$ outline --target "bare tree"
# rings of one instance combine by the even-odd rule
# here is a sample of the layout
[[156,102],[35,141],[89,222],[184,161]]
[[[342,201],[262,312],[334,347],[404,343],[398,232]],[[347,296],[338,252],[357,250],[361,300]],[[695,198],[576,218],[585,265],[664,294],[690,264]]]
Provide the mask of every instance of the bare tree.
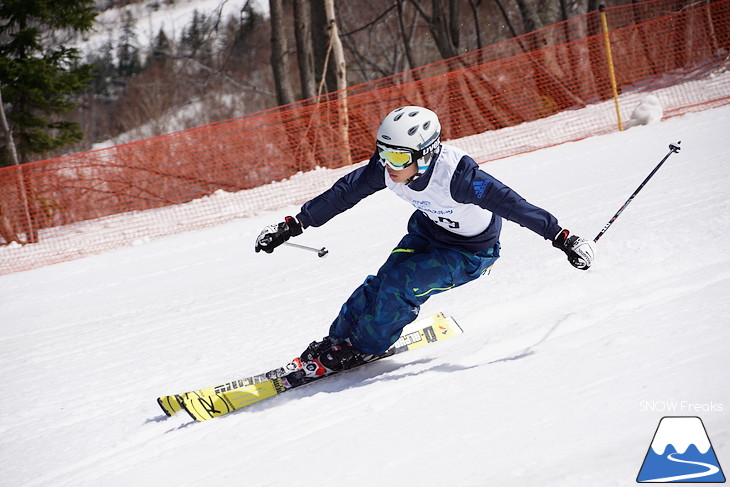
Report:
[[311,10],[308,0],[294,0],[294,22],[300,82],[301,86],[302,98],[307,99],[313,98],[317,95],[314,55],[314,50],[312,42]]
[[351,163],[350,154],[348,109],[346,87],[347,89],[346,67],[343,49],[339,34],[334,4],[334,0],[325,0],[325,7],[329,29],[330,44],[328,51],[332,51],[337,83],[337,106],[339,125],[340,140],[343,145],[347,159],[347,164]]
[[[37,233],[32,222],[28,202],[23,176],[12,132],[6,116],[2,96],[2,85],[0,85],[0,126],[6,138],[6,146],[9,153],[11,161],[18,171],[18,188],[24,213],[25,224],[27,228],[27,236],[29,240],[34,242],[38,239],[34,237]],[[9,220],[0,207],[0,232],[5,240],[9,243],[13,241],[20,242],[11,225]]]
[[469,3],[472,13],[474,24],[476,40],[476,48],[481,50],[484,46],[483,45],[479,15],[479,7],[481,6],[482,0],[469,0]]
[[339,33],[334,4],[334,0],[325,0],[325,6],[327,17],[329,36],[329,46],[328,50],[331,50],[334,63],[334,69],[337,86],[337,90],[343,91],[347,88],[346,67],[345,59],[341,41],[339,37]]
[[415,60],[412,45],[412,40],[414,36],[415,23],[416,18],[414,15],[409,29],[407,28],[404,8],[405,0],[396,0],[396,3],[398,15],[398,25],[403,44],[403,46],[408,63],[408,67],[412,69],[418,66]]
[[437,47],[443,59],[453,58],[459,54],[460,42],[460,4],[459,0],[447,0],[445,10],[441,0],[431,0],[431,13],[429,14],[424,8],[419,0],[411,0],[411,3],[419,13],[427,22],[429,29],[432,34]]
[[[391,24],[391,13],[406,0],[396,0],[396,2],[384,9],[369,9],[365,11],[354,4],[340,4],[339,11],[345,10],[345,15],[340,14],[339,19],[345,32],[340,35],[348,52],[351,81],[353,81],[353,74],[357,74],[364,81],[386,77],[414,66],[402,63],[401,44],[406,51],[410,51],[412,34],[406,36],[408,42],[401,43],[401,36],[398,27]],[[374,18],[372,12],[378,13]],[[408,52],[406,52],[406,62],[408,59]],[[361,18],[366,15],[367,21]]]
[[284,16],[282,0],[269,0],[271,24],[271,62],[277,95],[277,104],[282,105],[289,104],[295,102],[287,56],[287,40],[284,27]]

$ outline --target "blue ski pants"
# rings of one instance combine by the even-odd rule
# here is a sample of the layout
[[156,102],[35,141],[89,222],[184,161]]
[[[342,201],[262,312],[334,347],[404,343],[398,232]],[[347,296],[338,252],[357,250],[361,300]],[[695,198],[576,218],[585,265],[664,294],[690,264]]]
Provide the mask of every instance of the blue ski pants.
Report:
[[349,339],[357,349],[366,353],[383,353],[399,338],[404,327],[416,319],[421,305],[434,295],[454,288],[476,279],[488,271],[499,256],[499,244],[488,250],[475,253],[458,248],[441,246],[417,234],[409,233],[398,244],[376,275],[369,275],[343,305],[338,316],[330,327],[329,336]]

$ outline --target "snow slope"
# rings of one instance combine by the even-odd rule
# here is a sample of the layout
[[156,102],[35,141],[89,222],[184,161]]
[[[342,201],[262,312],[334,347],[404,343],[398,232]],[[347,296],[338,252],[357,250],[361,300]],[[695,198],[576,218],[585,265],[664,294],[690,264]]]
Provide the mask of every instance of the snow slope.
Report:
[[373,273],[402,235],[411,207],[384,190],[320,228],[307,230],[296,242],[330,249],[327,258],[285,247],[270,255],[253,253],[253,242],[262,227],[298,210],[294,207],[37,270],[0,276],[0,394],[4,406],[0,412],[1,486],[188,486],[226,482],[255,486],[304,485],[607,486],[633,484],[660,418],[667,415],[701,416],[721,465],[730,468],[730,260],[730,167],[728,163],[730,106],[493,162],[484,168],[533,202],[555,213],[563,225],[591,239],[667,152],[669,144],[682,140],[682,152],[672,156],[600,241],[597,263],[588,273],[573,269],[559,252],[527,230],[506,222],[502,238],[503,255],[488,277],[430,300],[421,312],[447,311],[466,329],[461,338],[371,365],[207,423],[193,423],[184,415],[165,419],[154,400],[157,396],[220,383],[283,363],[325,332],[340,305],[368,273]]

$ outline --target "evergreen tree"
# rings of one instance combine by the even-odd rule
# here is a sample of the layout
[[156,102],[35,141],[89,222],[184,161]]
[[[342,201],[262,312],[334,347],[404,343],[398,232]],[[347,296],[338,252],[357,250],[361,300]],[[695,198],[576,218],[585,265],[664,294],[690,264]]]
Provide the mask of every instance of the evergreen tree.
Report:
[[152,64],[154,61],[164,65],[168,59],[173,46],[162,28],[161,27],[156,38],[148,60],[148,64]]
[[118,75],[123,78],[129,78],[142,71],[142,64],[140,60],[139,50],[137,46],[137,38],[134,29],[134,18],[128,12],[122,28],[122,33],[117,51],[118,63]]
[[186,56],[197,59],[208,60],[212,57],[212,48],[210,35],[214,27],[208,18],[194,9],[192,21],[184,28],[181,41],[183,47],[183,51]]
[[[82,132],[79,124],[63,120],[61,116],[74,108],[73,98],[87,87],[92,77],[92,66],[80,63],[78,50],[60,45],[55,45],[49,40],[54,33],[85,32],[91,28],[96,15],[93,0],[1,0],[0,5],[0,88],[5,109],[21,163],[28,162],[34,157],[82,139]],[[11,164],[3,141],[0,147],[0,166]]]
[[93,77],[91,85],[91,92],[99,99],[106,101],[113,99],[115,95],[114,86],[116,71],[116,67],[114,58],[112,54],[113,46],[111,39],[103,44],[100,48],[95,50],[87,56],[87,62],[93,66]]

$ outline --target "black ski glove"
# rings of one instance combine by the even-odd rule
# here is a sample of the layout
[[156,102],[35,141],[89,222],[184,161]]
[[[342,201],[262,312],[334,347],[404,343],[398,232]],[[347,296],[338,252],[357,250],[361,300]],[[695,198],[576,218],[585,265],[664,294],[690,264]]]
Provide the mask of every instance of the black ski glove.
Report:
[[263,250],[267,253],[272,253],[274,249],[282,244],[291,237],[302,234],[303,228],[300,222],[295,217],[287,216],[283,222],[265,227],[257,238],[255,249],[257,253]]
[[596,252],[596,248],[593,241],[586,240],[574,235],[570,235],[570,231],[566,229],[562,229],[553,240],[553,246],[561,250],[566,253],[569,262],[575,267],[582,270],[587,270],[591,265],[594,259]]

